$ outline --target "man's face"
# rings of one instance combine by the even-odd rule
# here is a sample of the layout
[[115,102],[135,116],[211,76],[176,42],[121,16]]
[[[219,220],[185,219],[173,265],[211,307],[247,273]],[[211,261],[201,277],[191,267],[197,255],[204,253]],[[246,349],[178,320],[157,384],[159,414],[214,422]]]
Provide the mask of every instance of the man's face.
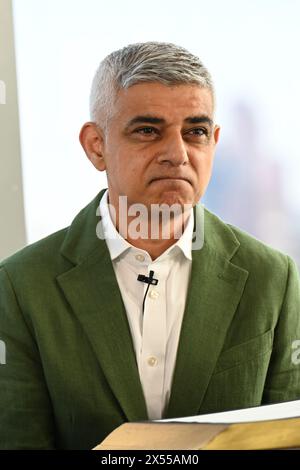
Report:
[[108,124],[101,150],[108,178],[110,203],[117,205],[119,195],[127,195],[129,204],[140,203],[150,208],[150,204],[166,204],[171,205],[175,203],[195,205],[204,193],[210,179],[215,148],[219,133],[219,127],[213,125],[213,106],[211,94],[208,90],[195,85],[166,86],[158,83],[139,83],[119,92],[114,108],[113,115]]

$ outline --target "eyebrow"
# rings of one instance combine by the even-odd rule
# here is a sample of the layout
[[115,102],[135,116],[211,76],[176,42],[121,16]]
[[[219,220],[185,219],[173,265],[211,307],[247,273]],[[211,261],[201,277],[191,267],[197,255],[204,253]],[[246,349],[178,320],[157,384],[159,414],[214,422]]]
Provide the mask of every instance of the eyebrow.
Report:
[[[131,127],[133,125],[138,123],[159,124],[166,124],[166,122],[164,118],[162,118],[150,115],[138,115],[133,118],[127,123],[126,128],[127,129]],[[211,127],[213,124],[213,120],[206,115],[201,115],[197,116],[190,116],[184,119],[184,122],[188,124],[195,124],[206,123],[210,125]]]

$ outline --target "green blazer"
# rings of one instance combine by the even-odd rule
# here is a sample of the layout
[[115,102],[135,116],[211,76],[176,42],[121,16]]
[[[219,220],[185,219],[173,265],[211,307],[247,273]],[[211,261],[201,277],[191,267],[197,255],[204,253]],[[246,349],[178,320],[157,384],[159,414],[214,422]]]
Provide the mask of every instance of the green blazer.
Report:
[[[0,340],[2,347],[0,370],[0,449],[90,449],[105,438],[112,430],[126,421],[148,420],[147,413],[127,317],[105,241],[96,237],[96,225],[100,222],[96,212],[103,191],[77,215],[70,227],[61,230],[23,249],[0,263]],[[295,265],[289,257],[274,250],[205,210],[205,242],[202,249],[193,251],[192,271],[169,404],[165,418],[193,415],[248,407],[300,398],[300,365],[292,359],[296,340],[300,339],[300,300],[299,279]],[[200,209],[196,206],[194,210],[197,218]]]

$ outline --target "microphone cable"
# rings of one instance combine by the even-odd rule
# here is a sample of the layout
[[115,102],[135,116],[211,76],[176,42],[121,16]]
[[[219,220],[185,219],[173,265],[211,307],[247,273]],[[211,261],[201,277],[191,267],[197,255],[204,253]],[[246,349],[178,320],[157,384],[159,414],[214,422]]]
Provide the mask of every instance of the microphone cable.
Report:
[[142,314],[143,316],[144,314],[144,310],[146,297],[149,289],[150,285],[157,285],[158,283],[158,279],[153,278],[154,274],[154,271],[150,270],[149,277],[146,276],[141,274],[138,275],[137,280],[148,284],[144,297],[143,301]]

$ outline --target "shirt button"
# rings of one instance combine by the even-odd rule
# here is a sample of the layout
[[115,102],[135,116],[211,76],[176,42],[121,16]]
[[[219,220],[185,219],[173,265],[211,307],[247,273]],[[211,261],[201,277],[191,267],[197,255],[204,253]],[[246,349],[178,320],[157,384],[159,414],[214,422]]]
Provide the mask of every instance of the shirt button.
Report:
[[138,254],[135,256],[136,260],[137,260],[141,262],[143,262],[145,259],[144,255],[140,254]]
[[148,361],[148,364],[152,367],[157,365],[158,361],[156,357],[152,356],[153,357],[149,357],[147,363]]
[[149,297],[154,300],[158,298],[159,297],[159,293],[157,291],[153,290],[151,290],[149,294]]

